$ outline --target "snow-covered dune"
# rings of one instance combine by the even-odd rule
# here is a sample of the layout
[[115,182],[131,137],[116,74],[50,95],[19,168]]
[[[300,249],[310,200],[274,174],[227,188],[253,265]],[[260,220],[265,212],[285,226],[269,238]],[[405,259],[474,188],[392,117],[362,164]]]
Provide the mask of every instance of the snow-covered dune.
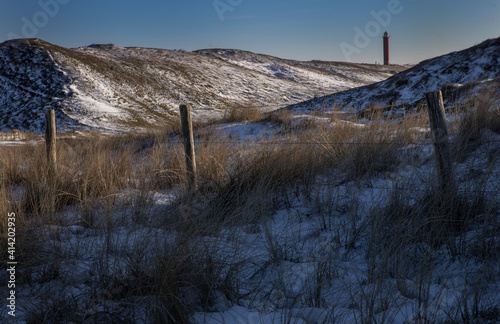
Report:
[[492,80],[500,77],[500,38],[490,39],[470,48],[427,60],[409,69],[380,82],[314,99],[295,105],[290,105],[290,109],[307,111],[319,109],[332,109],[334,105],[343,105],[345,109],[351,109],[357,111],[361,111],[371,106],[389,107],[394,106],[403,109],[421,102],[427,92],[439,90],[444,86],[450,91],[450,85],[457,85],[456,89],[461,85],[475,86],[481,81]]
[[192,52],[187,51],[140,48],[123,48],[111,44],[95,45],[73,49],[57,46],[38,39],[10,40],[0,44],[0,129],[7,130],[15,128],[28,129],[40,132],[43,120],[43,111],[48,107],[56,108],[58,119],[62,125],[113,130],[124,130],[172,123],[178,116],[177,106],[184,102],[194,107],[194,119],[220,118],[224,108],[239,106],[256,106],[272,110],[313,98],[383,80],[404,68],[399,67],[385,68],[381,66],[312,61],[301,62],[236,50],[203,50]]

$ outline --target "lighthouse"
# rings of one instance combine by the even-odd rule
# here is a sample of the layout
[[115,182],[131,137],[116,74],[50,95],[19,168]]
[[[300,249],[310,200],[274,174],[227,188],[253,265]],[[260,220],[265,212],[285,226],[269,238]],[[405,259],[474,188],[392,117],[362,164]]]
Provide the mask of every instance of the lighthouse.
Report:
[[384,65],[389,65],[389,35],[387,31],[383,34],[383,40],[384,58]]

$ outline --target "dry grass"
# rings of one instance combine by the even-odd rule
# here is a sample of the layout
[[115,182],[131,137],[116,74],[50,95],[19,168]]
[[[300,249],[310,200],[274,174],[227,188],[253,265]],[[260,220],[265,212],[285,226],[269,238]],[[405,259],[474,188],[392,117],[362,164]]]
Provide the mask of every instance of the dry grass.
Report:
[[292,133],[257,144],[249,143],[233,144],[231,138],[224,138],[212,131],[204,134],[197,149],[198,179],[200,183],[199,194],[186,200],[179,201],[178,209],[188,210],[197,215],[196,221],[209,219],[218,228],[222,228],[221,224],[246,224],[256,222],[272,214],[275,208],[287,203],[291,197],[300,195],[309,196],[317,176],[326,175],[335,170],[343,172],[351,180],[374,175],[392,170],[401,162],[400,152],[405,146],[418,140],[420,135],[414,128],[420,127],[425,116],[410,116],[400,123],[378,117],[368,125],[340,122],[333,125],[318,125],[304,129],[297,129]]
[[399,151],[406,146],[419,140],[420,134],[415,128],[421,127],[424,117],[419,115],[406,118],[400,122],[395,122],[377,115],[369,123],[361,125],[350,123],[336,123],[333,127],[327,128],[315,135],[322,148],[321,154],[326,158],[325,162],[328,167],[336,167],[345,172],[350,179],[357,179],[383,172],[389,171],[401,161],[398,157]]
[[36,133],[31,132],[27,132],[16,129],[14,129],[8,132],[0,132],[0,140],[7,141],[14,141],[25,140],[23,141],[32,140],[36,140],[41,138],[41,136],[34,134]]
[[[216,237],[221,231],[236,225],[258,224],[272,216],[277,208],[290,207],[292,199],[299,198],[313,204],[318,178],[328,178],[335,173],[343,182],[357,181],[393,171],[402,161],[401,155],[405,147],[422,139],[416,128],[427,126],[427,115],[407,116],[400,121],[390,120],[381,113],[363,126],[334,118],[331,125],[325,124],[290,131],[260,143],[237,143],[212,131],[199,135],[196,150],[198,166],[199,193],[192,195],[179,195],[178,201],[165,211],[157,224],[175,233],[175,240],[138,243],[150,252],[147,256],[140,250],[126,252],[126,264],[119,276],[104,266],[93,297],[98,301],[147,299],[149,316],[157,323],[185,323],[193,311],[209,311],[220,299],[222,294],[226,300],[237,301],[236,268],[227,269],[229,264],[220,259],[215,242],[207,243],[206,237]],[[143,219],[141,225],[147,224],[148,208],[151,204],[151,192],[180,188],[185,184],[185,169],[182,143],[172,140],[164,133],[112,137],[96,136],[91,139],[65,139],[58,142],[58,177],[52,182],[48,175],[44,145],[0,147],[0,212],[4,214],[15,211],[26,236],[19,236],[20,246],[35,267],[43,262],[33,254],[42,252],[33,245],[32,233],[35,226],[65,222],[56,213],[77,206],[79,213],[79,224],[91,229],[100,227],[112,213],[116,199],[124,189],[138,190],[134,203],[137,219]],[[451,257],[458,258],[473,250],[478,260],[491,260],[499,247],[492,242],[498,239],[498,223],[495,219],[498,205],[498,196],[485,201],[484,187],[479,187],[452,197],[439,197],[430,186],[421,196],[407,195],[409,190],[397,188],[388,201],[374,208],[366,222],[359,224],[354,198],[349,202],[352,213],[352,222],[336,230],[343,249],[350,251],[361,241],[370,243],[365,258],[368,266],[366,277],[358,279],[362,300],[357,300],[359,321],[368,323],[380,319],[377,315],[396,302],[385,286],[388,276],[397,281],[400,294],[426,303],[425,289],[429,289],[433,276],[427,270],[435,263],[434,254],[408,253],[415,245],[424,244],[434,250],[445,245]],[[478,104],[475,110],[461,120],[458,129],[463,143],[478,141],[481,129],[497,130],[500,124],[497,112],[487,111]],[[63,312],[68,319],[76,305],[54,299],[45,308],[32,311],[33,322],[48,317],[57,318]],[[322,282],[332,275],[333,267],[324,260],[316,275],[317,286],[314,294],[306,297],[316,306],[321,306]],[[324,211],[323,230],[332,228],[333,211],[342,209],[333,196],[317,202],[317,210]],[[485,232],[484,245],[467,249],[466,234],[470,228],[481,226],[491,229]],[[263,119],[261,114],[246,108],[232,112],[227,121],[253,121]],[[284,249],[274,242],[269,231],[269,253],[278,261],[294,259]],[[286,110],[269,115],[267,120],[290,127],[291,115]],[[462,313],[450,314],[450,318],[477,316],[465,305],[461,304]],[[6,250],[5,221],[2,217],[0,246],[3,257]],[[55,262],[43,272],[48,279],[59,276]],[[406,283],[417,276],[420,291],[416,291]],[[103,265],[112,248],[110,243],[102,252]],[[113,230],[112,218],[104,235],[111,238]],[[381,319],[390,323],[391,313]],[[103,205],[108,210],[106,215],[102,213]],[[420,260],[414,269],[416,259]]]
[[272,123],[279,125],[283,125],[282,126],[285,130],[289,130],[292,124],[292,119],[293,113],[289,110],[283,109],[279,109],[281,110],[274,111],[268,114],[268,115],[265,120]]
[[248,107],[244,107],[228,108],[225,114],[223,121],[227,123],[238,122],[254,122],[262,120],[263,116],[261,110],[255,107],[250,106]]
[[458,121],[451,128],[456,131],[456,142],[453,149],[456,160],[463,160],[481,144],[479,140],[481,136],[482,131],[487,130],[500,134],[500,111],[497,107],[492,110],[493,102],[498,100],[497,96],[493,96],[485,94],[487,95],[480,96],[460,107],[458,110]]
[[206,211],[206,217],[215,221],[220,221],[238,224],[252,223],[271,213],[273,205],[287,197],[287,187],[298,182],[306,183],[311,181],[317,167],[316,162],[308,158],[316,148],[310,146],[298,144],[285,145],[269,143],[264,148],[246,147],[245,152],[252,152],[241,159],[235,161],[224,178],[215,185],[210,193],[211,198],[209,203],[209,207]]
[[[432,271],[443,259],[443,251],[447,252],[446,258],[450,260],[476,260],[484,273],[495,272],[491,261],[498,258],[498,251],[488,243],[498,239],[498,235],[487,231],[484,239],[479,242],[471,239],[471,232],[479,228],[499,229],[498,217],[499,195],[481,195],[481,188],[475,187],[453,196],[443,197],[435,192],[435,188],[429,186],[426,190],[416,194],[410,189],[398,188],[393,191],[392,197],[388,202],[374,208],[369,219],[369,252],[366,259],[370,265],[367,276],[377,285],[383,285],[387,278],[397,278],[397,287],[401,295],[418,301],[418,307],[416,311],[418,322],[435,322],[434,314],[435,310],[428,306],[432,303],[439,305],[444,302],[430,293],[432,284],[441,274]],[[470,295],[459,298],[454,308],[457,312],[448,314],[450,322],[470,322],[484,320],[491,316],[489,320],[498,320],[498,304],[486,299],[482,300],[485,287],[486,276],[481,275],[476,282],[471,282],[465,293]],[[363,314],[364,318],[361,322],[371,322],[376,321],[374,309],[380,298],[397,305],[398,301],[390,296],[384,297],[378,295],[382,290],[377,289],[373,291],[367,291]],[[482,315],[479,309],[485,309]]]

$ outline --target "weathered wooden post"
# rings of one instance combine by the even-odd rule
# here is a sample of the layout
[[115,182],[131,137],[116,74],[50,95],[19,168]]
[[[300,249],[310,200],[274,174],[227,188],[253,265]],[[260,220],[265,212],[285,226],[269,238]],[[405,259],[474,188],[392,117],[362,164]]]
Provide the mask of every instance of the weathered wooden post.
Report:
[[449,143],[443,99],[441,91],[432,92],[426,93],[426,98],[428,106],[429,119],[430,123],[432,139],[434,144],[439,181],[441,192],[444,194],[453,192],[456,188]]
[[53,172],[56,168],[57,159],[56,150],[56,130],[55,113],[53,109],[47,109],[46,112],[46,130],[45,135],[47,155],[47,159],[50,167]]
[[184,139],[185,149],[186,164],[187,168],[188,182],[188,189],[190,193],[194,193],[197,189],[196,161],[195,157],[194,142],[192,123],[190,108],[186,105],[180,105],[180,113],[182,130],[182,134]]
[[46,112],[46,124],[45,137],[47,154],[48,166],[48,181],[50,200],[50,214],[53,216],[55,213],[56,197],[56,179],[57,175],[56,170],[57,159],[56,150],[56,130],[55,111],[52,109],[47,109]]

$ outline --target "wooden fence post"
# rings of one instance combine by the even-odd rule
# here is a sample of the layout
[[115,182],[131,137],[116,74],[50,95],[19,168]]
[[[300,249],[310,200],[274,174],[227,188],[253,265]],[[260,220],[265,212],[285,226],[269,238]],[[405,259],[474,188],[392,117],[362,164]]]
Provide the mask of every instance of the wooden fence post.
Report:
[[190,193],[194,193],[197,189],[196,161],[195,157],[194,142],[192,123],[190,108],[186,105],[180,105],[180,113],[182,130],[182,134],[184,139],[185,149],[185,153],[187,169],[188,181],[188,189]]
[[448,138],[448,133],[442,94],[441,91],[437,91],[426,93],[426,94],[431,132],[435,150],[440,188],[443,194],[456,190],[456,187]]
[[46,112],[46,124],[45,137],[47,154],[47,158],[49,166],[48,175],[48,180],[50,205],[50,209],[49,213],[53,216],[55,215],[56,197],[56,179],[57,175],[56,170],[57,157],[56,152],[56,132],[55,111],[52,109],[48,109]]
[[53,109],[47,109],[46,112],[46,127],[45,138],[46,141],[47,159],[52,172],[56,170],[57,157],[56,152],[56,130],[55,113]]

